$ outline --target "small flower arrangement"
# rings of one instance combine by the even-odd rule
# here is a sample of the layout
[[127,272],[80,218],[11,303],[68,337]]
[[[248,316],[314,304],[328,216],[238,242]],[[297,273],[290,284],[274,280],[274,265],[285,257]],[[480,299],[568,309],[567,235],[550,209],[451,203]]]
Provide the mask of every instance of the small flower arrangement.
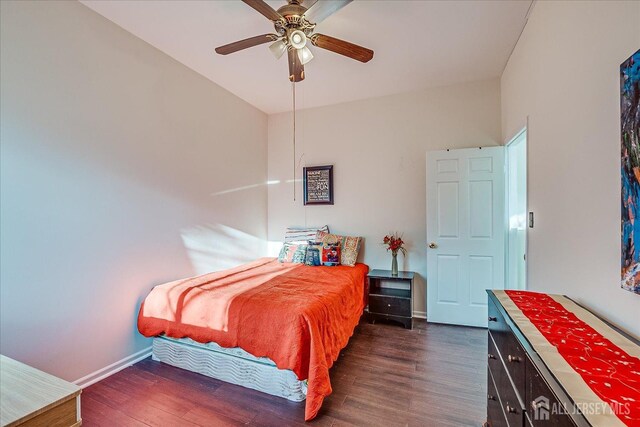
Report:
[[399,250],[405,257],[407,252],[404,246],[405,242],[403,241],[402,236],[397,232],[395,232],[385,236],[384,235],[383,244],[387,245],[387,251],[391,251],[392,255],[396,256]]

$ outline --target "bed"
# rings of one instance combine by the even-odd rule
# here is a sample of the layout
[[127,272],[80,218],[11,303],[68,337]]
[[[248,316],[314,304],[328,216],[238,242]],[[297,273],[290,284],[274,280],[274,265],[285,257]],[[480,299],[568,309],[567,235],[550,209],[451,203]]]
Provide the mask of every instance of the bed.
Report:
[[153,358],[170,364],[296,401],[305,400],[305,420],[313,419],[317,414],[325,397],[331,393],[329,370],[352,335],[364,308],[364,286],[368,267],[364,265],[328,267],[279,262],[272,258],[263,258],[235,268],[156,286],[141,305],[137,327],[144,336],[154,337]]

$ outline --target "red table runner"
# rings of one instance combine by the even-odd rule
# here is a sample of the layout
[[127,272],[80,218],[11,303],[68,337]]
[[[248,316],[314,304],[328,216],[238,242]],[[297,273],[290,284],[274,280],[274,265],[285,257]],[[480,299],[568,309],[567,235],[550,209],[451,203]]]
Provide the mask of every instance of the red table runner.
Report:
[[610,405],[614,414],[627,426],[640,426],[640,359],[630,355],[606,338],[551,297],[540,293],[509,290],[505,292],[518,308],[551,344],[599,398]]

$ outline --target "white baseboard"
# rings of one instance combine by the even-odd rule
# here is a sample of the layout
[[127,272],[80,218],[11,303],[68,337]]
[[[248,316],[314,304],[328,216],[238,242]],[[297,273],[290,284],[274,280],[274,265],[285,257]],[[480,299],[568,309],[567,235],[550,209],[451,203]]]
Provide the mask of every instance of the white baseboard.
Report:
[[152,347],[150,346],[107,366],[85,376],[77,380],[73,381],[73,383],[83,388],[87,387],[99,381],[124,369],[150,356],[152,352]]
[[416,318],[422,319],[426,319],[426,312],[422,311],[413,311],[413,317]]

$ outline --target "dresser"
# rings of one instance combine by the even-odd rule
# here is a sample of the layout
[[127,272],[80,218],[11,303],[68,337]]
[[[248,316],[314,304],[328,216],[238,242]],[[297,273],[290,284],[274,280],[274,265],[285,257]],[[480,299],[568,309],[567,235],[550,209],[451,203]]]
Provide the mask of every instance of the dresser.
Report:
[[[580,375],[561,359],[560,350],[546,342],[542,332],[537,332],[533,323],[517,308],[504,291],[488,291],[488,331],[487,414],[486,427],[508,427],[531,426],[537,427],[592,426],[604,426],[625,425],[613,414],[596,414],[600,409],[608,407],[588,387]],[[566,306],[575,308],[581,318],[598,323],[596,329],[627,350],[629,354],[637,355],[640,348],[637,341],[615,329],[566,297],[554,296],[559,301],[567,301]],[[553,323],[553,316],[549,315],[547,320],[549,324]],[[572,334],[572,330],[565,330],[567,336]],[[588,414],[582,408],[592,409]],[[584,362],[589,362],[581,356]]]
[[2,427],[9,426],[36,426],[59,427],[80,426],[82,422],[80,416],[80,387],[0,354],[0,419]]

